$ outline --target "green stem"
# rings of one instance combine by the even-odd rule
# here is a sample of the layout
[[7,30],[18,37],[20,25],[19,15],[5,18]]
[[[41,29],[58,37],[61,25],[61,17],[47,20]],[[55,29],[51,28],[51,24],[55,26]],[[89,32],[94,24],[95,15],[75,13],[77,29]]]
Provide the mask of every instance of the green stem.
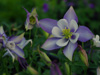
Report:
[[84,42],[82,42],[82,47],[84,50]]
[[9,29],[9,36],[11,36],[11,29]]
[[92,46],[93,48],[93,43],[94,42],[90,41],[91,42],[91,46],[90,50],[91,49],[90,55],[90,59],[89,62],[91,59],[93,51]]
[[31,31],[30,29],[29,36],[29,40],[31,37]]
[[35,37],[37,37],[38,28],[36,28],[35,33]]
[[87,67],[85,67],[84,70],[84,75],[87,75]]

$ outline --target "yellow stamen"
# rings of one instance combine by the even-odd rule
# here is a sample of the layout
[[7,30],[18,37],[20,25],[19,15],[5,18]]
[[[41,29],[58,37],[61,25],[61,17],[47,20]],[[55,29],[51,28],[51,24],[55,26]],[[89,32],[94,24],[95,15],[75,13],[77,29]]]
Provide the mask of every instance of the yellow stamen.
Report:
[[70,29],[66,29],[66,26],[65,29],[62,30],[63,35],[62,33],[63,36],[65,37],[62,37],[66,39],[71,38],[72,34],[72,32],[70,32]]

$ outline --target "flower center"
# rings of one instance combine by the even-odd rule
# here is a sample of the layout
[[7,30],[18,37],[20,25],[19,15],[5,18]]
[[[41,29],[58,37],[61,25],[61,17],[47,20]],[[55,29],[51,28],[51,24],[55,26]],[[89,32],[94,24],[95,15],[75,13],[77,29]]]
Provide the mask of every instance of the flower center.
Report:
[[28,19],[30,20],[30,24],[35,24],[36,22],[36,18],[33,16],[32,16]]
[[9,49],[15,49],[15,43],[12,41],[8,41],[6,45]]
[[65,29],[62,30],[62,35],[65,37],[62,37],[66,39],[71,38],[72,34],[72,32],[70,32],[70,29],[66,29],[66,26]]

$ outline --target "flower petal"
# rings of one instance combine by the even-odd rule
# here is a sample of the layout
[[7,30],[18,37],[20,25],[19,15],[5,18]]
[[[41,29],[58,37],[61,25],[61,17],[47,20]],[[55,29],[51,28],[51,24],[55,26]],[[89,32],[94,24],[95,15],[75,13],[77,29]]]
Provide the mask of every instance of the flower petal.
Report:
[[61,47],[66,46],[68,44],[69,40],[63,39],[61,39],[57,41],[56,44]]
[[46,18],[47,19],[43,19],[39,21],[39,24],[42,29],[47,32],[51,34],[52,32],[52,28],[55,26],[57,26],[57,21],[52,19]]
[[3,26],[0,26],[0,34],[3,34],[4,33]]
[[42,46],[43,49],[48,50],[52,50],[62,48],[58,46],[57,47],[56,42],[60,39],[58,38],[48,38],[44,44]]
[[70,25],[71,32],[76,32],[76,31],[78,28],[78,26],[75,20],[71,20]]
[[30,41],[31,43],[32,46],[32,40],[30,39],[31,40],[26,40],[24,37],[23,39],[18,45],[22,50]]
[[71,6],[64,16],[64,20],[65,18],[68,22],[69,24],[72,19],[76,21],[77,23],[78,21],[78,19],[76,14],[72,6]]
[[0,33],[1,35],[6,37],[6,35],[4,31],[3,26],[0,26]]
[[78,40],[82,42],[85,42],[93,38],[94,34],[93,36],[93,33],[89,30],[90,29],[84,26],[80,26],[77,31],[76,33],[80,34],[79,35],[79,39]]
[[71,61],[72,61],[72,57],[75,50],[77,46],[77,43],[74,44],[70,42],[64,49],[63,52],[66,57]]
[[10,36],[9,41],[12,41],[17,44],[21,42],[24,37],[24,35],[25,33],[20,34],[22,35],[11,37]]
[[62,34],[61,30],[57,27],[55,27],[57,26],[53,27],[52,31],[52,35],[56,37],[63,37]]
[[11,53],[9,49],[5,49],[8,51],[3,55],[3,57],[7,55],[11,55],[12,57],[13,63],[16,57],[13,55],[12,51]]
[[74,33],[70,39],[70,40],[72,43],[76,43],[79,37],[79,34],[78,33]]
[[16,49],[10,49],[10,50],[20,57],[24,58],[24,52],[21,48],[16,45],[15,48]]
[[68,23],[66,19],[60,19],[57,23],[57,24],[61,30],[64,29],[66,28],[64,27],[68,28]]

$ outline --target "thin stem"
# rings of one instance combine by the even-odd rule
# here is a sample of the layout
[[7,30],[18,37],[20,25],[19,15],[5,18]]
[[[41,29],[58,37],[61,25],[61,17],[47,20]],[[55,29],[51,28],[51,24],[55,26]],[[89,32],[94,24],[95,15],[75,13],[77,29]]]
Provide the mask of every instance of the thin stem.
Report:
[[29,40],[31,37],[31,31],[30,29],[29,36]]
[[82,47],[84,50],[84,42],[82,42]]

